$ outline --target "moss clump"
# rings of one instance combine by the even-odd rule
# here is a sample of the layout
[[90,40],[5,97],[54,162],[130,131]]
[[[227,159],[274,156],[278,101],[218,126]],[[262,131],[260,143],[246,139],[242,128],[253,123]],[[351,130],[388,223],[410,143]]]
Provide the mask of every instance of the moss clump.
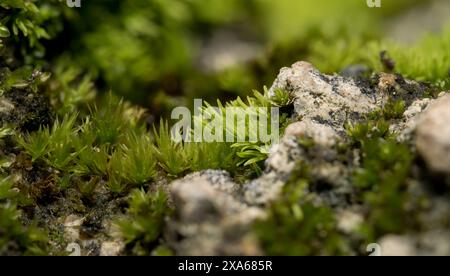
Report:
[[160,253],[161,248],[157,249],[158,241],[161,236],[166,216],[171,215],[171,209],[168,205],[168,197],[162,189],[158,189],[153,193],[147,193],[142,190],[137,189],[130,192],[129,208],[127,210],[127,218],[118,221],[117,223],[127,244],[127,249],[134,255],[150,255],[153,249]]
[[[268,219],[255,225],[255,232],[258,236],[266,254],[271,255],[306,256],[331,255],[345,255],[349,253],[345,248],[343,237],[336,231],[336,221],[331,208],[314,206],[311,202],[300,205],[286,205],[282,203],[271,207]],[[288,208],[295,208],[299,212],[301,217],[296,218],[292,211]]]
[[33,225],[25,226],[18,220],[22,214],[14,205],[4,204],[0,204],[0,233],[2,234],[0,240],[0,255],[48,255],[47,248],[46,250],[47,242],[46,234],[37,228],[35,224]]
[[329,207],[325,205],[320,205],[314,202],[315,195],[309,192],[309,179],[306,164],[299,163],[291,178],[285,185],[281,198],[271,204],[268,210],[268,217],[261,221],[256,222],[254,226],[254,231],[258,237],[265,253],[269,255],[293,255],[299,256],[322,255],[345,255],[349,253],[344,235],[340,234],[337,228],[337,222],[334,215],[334,211]]
[[45,233],[37,228],[36,224],[32,223],[26,226],[23,225],[20,220],[21,215],[21,211],[17,209],[15,199],[17,195],[17,191],[13,189],[13,185],[10,179],[1,177],[0,182],[0,255],[47,255],[47,239]]
[[388,120],[388,121],[396,119],[400,119],[404,116],[403,115],[406,110],[406,106],[405,101],[401,100],[389,100],[382,109],[379,109],[372,112],[367,116],[372,119],[383,118],[384,120]]
[[[56,9],[55,5],[56,1],[51,1],[50,5],[44,7],[41,0],[40,2],[25,0],[7,0],[9,1],[4,1],[0,4],[1,10],[0,14],[2,21],[0,27],[2,31],[0,37],[8,38],[13,34],[13,38],[18,44],[23,39],[28,41],[31,48],[36,47],[42,49],[42,45],[38,42],[42,39],[50,39],[51,37],[48,26],[44,26],[50,21],[55,18],[55,13]],[[47,12],[44,15],[43,11],[45,8]]]
[[[250,170],[257,173],[261,172],[262,161],[266,159],[268,155],[268,151],[271,142],[194,142],[194,135],[189,132],[187,135],[191,138],[183,142],[176,142],[172,140],[167,122],[161,121],[159,130],[154,129],[155,145],[155,151],[160,165],[162,169],[172,176],[178,176],[185,172],[206,169],[224,169],[229,171],[234,174],[238,172],[241,173],[245,170]],[[226,108],[239,108],[238,120],[244,119],[245,122],[238,121],[232,126],[226,125],[223,129],[223,133],[220,133],[224,139],[227,135],[232,137],[234,141],[238,141],[238,137],[243,137],[246,141],[250,141],[250,137],[259,137],[258,133],[250,133],[248,118],[252,107],[261,107],[268,111],[267,121],[270,121],[270,107],[288,107],[292,102],[289,93],[282,91],[277,91],[273,97],[270,97],[266,88],[264,94],[254,91],[254,97],[247,97],[246,103],[239,97],[235,100],[223,104],[218,100],[218,110],[207,103],[201,108],[202,116],[210,117],[210,120],[218,120],[223,123],[226,122]],[[289,109],[285,110],[281,110],[280,119],[281,128],[283,128],[288,124]],[[199,122],[203,131],[207,130],[209,120],[203,120]],[[234,127],[239,125],[244,122],[245,129]],[[192,121],[201,120],[203,117],[194,117]],[[267,133],[271,134],[270,125]],[[239,168],[241,165],[245,169]]]
[[369,243],[388,233],[402,233],[418,228],[418,213],[423,209],[409,190],[410,182],[408,182],[415,157],[408,144],[397,142],[395,135],[389,132],[389,126],[402,112],[405,105],[401,102],[390,102],[383,108],[369,115],[372,120],[347,128],[353,147],[359,148],[362,162],[361,167],[356,169],[352,179],[352,185],[356,188],[355,193],[365,210],[365,221],[360,230],[365,240]]

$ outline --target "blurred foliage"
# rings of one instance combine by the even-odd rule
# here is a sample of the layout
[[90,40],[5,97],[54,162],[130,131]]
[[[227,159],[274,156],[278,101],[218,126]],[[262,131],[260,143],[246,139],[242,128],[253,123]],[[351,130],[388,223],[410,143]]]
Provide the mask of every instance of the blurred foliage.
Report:
[[20,220],[21,215],[21,211],[17,209],[15,199],[18,191],[13,189],[13,184],[11,180],[0,175],[0,256],[5,255],[46,255],[47,238],[44,232],[37,228],[36,224],[34,222],[30,225],[24,226]]
[[[15,7],[19,13],[30,17],[30,24],[48,31],[55,44],[48,43],[47,48],[51,49],[50,57],[63,55],[67,64],[90,71],[100,87],[109,89],[132,100],[152,107],[157,112],[163,112],[171,106],[173,98],[168,96],[156,106],[153,100],[158,89],[172,96],[202,97],[208,100],[227,95],[244,95],[253,88],[269,84],[276,74],[279,67],[289,65],[294,61],[304,58],[315,60],[315,54],[310,55],[310,47],[314,50],[321,41],[344,41],[347,46],[354,39],[377,39],[382,36],[382,20],[402,11],[405,7],[427,1],[390,1],[383,4],[383,9],[370,9],[363,3],[351,0],[339,1],[322,0],[318,1],[294,0],[269,1],[265,0],[237,1],[211,0],[207,2],[196,0],[144,0],[116,2],[112,0],[86,1],[80,9],[69,9],[55,0],[48,2],[40,1],[10,0],[1,5],[8,8]],[[226,66],[218,71],[208,72],[198,64],[203,52],[217,32],[225,30],[234,33],[237,37],[263,46],[261,55],[254,57],[254,62]],[[5,16],[4,36],[14,28],[14,20]],[[331,51],[320,51],[321,55],[342,56],[334,47]],[[352,11],[353,17],[342,17],[348,10]],[[46,37],[34,36],[31,40],[36,41]],[[333,67],[334,72],[342,69],[342,65]],[[21,41],[20,34],[13,39]],[[378,52],[371,59],[377,59]],[[91,18],[101,18],[100,22]],[[62,23],[66,27],[62,33]],[[276,56],[271,55],[275,50]]]
[[[71,28],[70,41],[66,41],[72,61],[84,68],[88,69],[103,80],[106,88],[113,88],[114,91],[135,101],[140,101],[144,98],[150,103],[152,91],[157,87],[172,95],[185,92],[183,87],[189,79],[194,79],[202,72],[194,67],[203,40],[211,34],[213,30],[243,19],[249,15],[251,4],[246,1],[233,0],[229,1],[211,0],[207,2],[194,0],[182,1],[145,0],[125,1],[102,0],[85,2],[75,18],[69,21]],[[103,18],[100,22],[91,18]],[[64,37],[70,37],[65,32]]]
[[361,64],[366,65],[376,72],[382,72],[388,70],[380,60],[380,52],[387,51],[394,64],[394,72],[399,73],[410,79],[428,82],[442,89],[446,89],[450,88],[450,76],[449,76],[450,64],[450,28],[446,28],[441,33],[435,34],[430,34],[424,37],[414,45],[409,47],[392,41],[368,40],[358,37],[354,37],[347,39],[343,39],[320,41],[313,43],[312,50],[312,62],[320,69],[325,72],[338,72],[348,66],[356,64]]
[[[16,48],[11,46],[23,43],[25,37],[33,47],[22,51],[25,63],[43,65],[44,43],[49,59],[56,58],[55,77],[60,79],[68,106],[92,95],[87,77],[76,87],[67,87],[74,79],[74,75],[88,72],[101,90],[108,89],[134,102],[150,107],[155,115],[167,114],[173,106],[183,104],[191,106],[190,99],[197,97],[212,101],[216,98],[245,95],[254,88],[270,84],[280,68],[301,59],[311,60],[321,69],[327,72],[338,72],[346,66],[360,62],[368,65],[377,71],[384,70],[378,59],[379,51],[384,50],[391,52],[397,64],[397,71],[413,77],[443,84],[448,72],[448,58],[435,59],[445,54],[449,41],[437,43],[430,38],[423,46],[411,49],[411,54],[417,57],[417,65],[409,66],[403,46],[378,44],[383,35],[384,21],[412,6],[427,2],[423,0],[385,2],[382,9],[369,9],[364,1],[345,0],[341,1],[322,0],[311,2],[307,0],[282,0],[278,1],[260,0],[238,1],[211,0],[207,2],[196,0],[142,0],[117,2],[112,0],[86,1],[80,9],[69,9],[63,1],[4,0],[1,5],[4,9],[0,22],[2,37],[7,37],[8,49]],[[214,35],[220,32],[232,33],[237,40],[260,46],[249,62],[235,62],[215,70],[205,68],[212,60],[202,61],[205,49],[214,47]],[[430,57],[424,54],[436,48],[441,49]],[[30,50],[39,49],[40,55],[29,56]],[[366,41],[378,41],[376,47]],[[353,17],[344,16],[350,9]]]
[[[43,44],[44,40],[54,39],[57,34],[62,32],[64,28],[63,18],[70,18],[71,10],[65,5],[65,1],[61,0],[2,0],[0,3],[0,57],[5,58],[0,63],[15,67],[22,64],[42,65],[43,63],[41,59],[45,56],[46,48]],[[12,59],[11,54],[15,56],[18,60]]]

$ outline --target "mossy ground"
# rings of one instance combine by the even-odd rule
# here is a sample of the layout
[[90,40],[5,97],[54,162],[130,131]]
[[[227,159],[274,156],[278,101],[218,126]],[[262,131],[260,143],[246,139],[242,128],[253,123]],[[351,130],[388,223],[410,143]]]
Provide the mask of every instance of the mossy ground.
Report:
[[[219,98],[233,106],[281,106],[284,114],[281,133],[292,113],[288,95],[279,90],[272,99],[267,93],[251,93],[252,89],[271,84],[280,68],[302,59],[309,60],[326,73],[340,72],[352,65],[363,65],[367,70],[357,79],[369,87],[373,81],[369,76],[382,72],[398,73],[398,92],[412,90],[402,80],[407,77],[423,82],[424,97],[435,97],[437,91],[449,88],[450,50],[450,33],[448,29],[429,35],[410,47],[384,39],[382,22],[410,7],[427,1],[389,1],[379,10],[370,9],[356,1],[315,1],[314,6],[304,1],[210,1],[207,6],[203,1],[171,1],[149,0],[127,1],[86,1],[81,9],[70,9],[61,1],[10,0],[0,2],[0,255],[44,254],[66,254],[65,247],[70,241],[64,230],[64,218],[74,214],[83,218],[80,230],[83,239],[110,239],[110,224],[118,225],[121,238],[128,244],[122,254],[139,255],[172,253],[166,248],[162,230],[172,207],[166,193],[167,183],[191,172],[206,169],[226,169],[239,183],[255,177],[264,169],[269,144],[175,143],[169,137],[169,127],[165,120],[173,106],[190,105],[194,97],[214,102]],[[286,186],[283,196],[268,209],[269,219],[254,226],[266,254],[318,255],[355,253],[366,254],[359,246],[372,241],[384,234],[420,230],[417,213],[426,208],[426,199],[409,196],[408,183],[420,161],[408,145],[398,143],[388,130],[390,124],[402,114],[409,99],[393,97],[390,103],[367,118],[365,123],[348,127],[349,141],[338,149],[343,160],[358,149],[362,160],[361,167],[353,168],[352,184],[355,198],[366,211],[365,224],[351,237],[338,231],[333,206],[313,205],[315,181],[308,173],[308,164],[301,164]],[[215,71],[208,71],[196,66],[202,45],[217,30],[233,30],[242,25],[238,34],[263,45],[263,52],[249,61]],[[353,10],[358,19],[342,18],[337,11]],[[89,254],[98,254],[99,250],[94,243]],[[302,147],[314,147],[307,141],[301,141]],[[230,99],[251,95],[246,101]],[[291,243],[302,245],[294,248]]]

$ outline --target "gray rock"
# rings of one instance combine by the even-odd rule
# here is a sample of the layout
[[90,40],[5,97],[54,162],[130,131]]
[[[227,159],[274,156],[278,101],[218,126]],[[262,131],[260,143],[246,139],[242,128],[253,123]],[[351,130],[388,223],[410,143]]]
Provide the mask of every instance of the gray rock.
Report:
[[119,240],[114,240],[112,241],[106,241],[101,244],[100,249],[100,256],[118,256],[122,252],[125,247],[125,245],[123,241]]
[[66,238],[69,242],[73,242],[78,240],[80,237],[80,229],[83,222],[83,219],[76,215],[73,214],[68,216],[64,219],[64,229]]
[[14,108],[14,104],[12,103],[8,100],[2,97],[0,99],[0,113],[7,113],[11,112]]
[[415,241],[411,237],[395,235],[387,235],[383,237],[378,241],[380,247],[382,256],[414,256],[416,253],[416,249]]
[[446,95],[441,97],[432,104],[431,104],[418,123],[417,130],[416,144],[418,152],[422,156],[430,170],[437,173],[442,173],[450,175],[450,95]]
[[419,119],[421,117],[422,113],[434,100],[429,98],[425,98],[423,99],[419,99],[414,101],[407,109],[404,113],[401,121],[390,126],[390,131],[396,134],[398,142],[404,142],[412,140],[413,135],[416,130]]
[[[243,188],[245,201],[249,204],[254,205],[265,205],[276,199],[282,190],[284,184],[289,178],[296,165],[302,160],[315,165],[311,166],[312,172],[316,177],[324,179],[336,179],[336,173],[341,178],[344,173],[334,163],[321,161],[332,158],[336,154],[332,148],[341,138],[332,127],[315,122],[308,119],[302,121],[293,123],[286,128],[285,134],[279,144],[273,146],[271,153],[266,162],[266,171],[262,176],[248,183],[244,184]],[[313,141],[314,145],[313,153],[310,157],[299,144],[297,139],[309,139]]]
[[178,255],[256,255],[260,254],[258,246],[250,232],[250,225],[255,219],[263,217],[264,213],[258,208],[247,205],[239,199],[237,192],[239,188],[232,180],[228,173],[224,171],[207,170],[189,175],[170,184],[171,193],[176,210],[175,219],[169,223],[170,232],[178,237],[183,237],[182,241],[176,240],[172,241],[172,245]]
[[283,89],[291,92],[294,99],[294,103],[295,115],[301,119],[307,119],[322,124],[331,126],[336,131],[340,133],[345,133],[344,124],[350,121],[359,120],[364,115],[369,113],[384,104],[387,99],[387,95],[373,90],[367,93],[368,90],[363,87],[357,85],[354,80],[342,77],[337,75],[331,76],[322,74],[308,62],[297,62],[289,68],[282,68],[278,76],[269,92],[273,94],[276,89]]
[[[276,89],[282,89],[290,92],[294,100],[294,118],[300,121],[293,123],[286,128],[285,135],[278,144],[273,146],[269,157],[266,162],[266,171],[261,177],[243,185],[244,197],[247,203],[251,204],[264,205],[276,199],[298,162],[303,161],[311,166],[311,173],[318,182],[326,183],[332,185],[332,191],[321,191],[323,200],[332,205],[344,204],[346,194],[351,193],[351,188],[348,182],[349,168],[338,161],[335,146],[346,137],[345,123],[355,123],[363,119],[365,115],[382,106],[389,99],[385,88],[392,83],[388,80],[395,82],[395,77],[388,78],[388,73],[381,77],[378,86],[374,88],[369,87],[365,84],[358,84],[352,79],[336,75],[332,76],[322,74],[309,63],[305,62],[297,62],[289,68],[282,68],[277,78],[269,91],[269,95],[273,95]],[[298,139],[310,139],[315,144],[310,154],[298,144]],[[320,187],[315,187],[320,191]]]
[[439,256],[450,255],[450,231],[441,229],[439,229],[419,234],[399,235],[387,235],[381,238],[378,243],[379,243],[381,251],[381,255],[386,256]]
[[339,139],[339,137],[336,132],[331,126],[322,124],[312,121],[308,119],[301,120],[303,121],[293,123],[288,126],[285,131],[285,136],[287,137],[306,138],[310,138],[314,140],[315,144],[324,147],[331,147],[335,145]]
[[364,220],[363,216],[358,212],[352,210],[346,209],[348,210],[343,210],[337,213],[336,216],[337,222],[337,226],[339,230],[345,233],[350,234],[358,230]]

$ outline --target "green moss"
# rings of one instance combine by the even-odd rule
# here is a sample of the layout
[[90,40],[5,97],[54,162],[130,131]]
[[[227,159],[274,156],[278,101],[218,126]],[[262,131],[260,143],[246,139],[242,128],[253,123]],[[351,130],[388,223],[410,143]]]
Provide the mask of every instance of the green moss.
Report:
[[151,254],[153,256],[173,256],[175,255],[173,251],[169,248],[167,246],[161,245],[154,249]]
[[295,212],[301,213],[301,218],[297,218],[283,206],[272,207],[268,219],[262,222],[256,223],[256,232],[260,239],[261,244],[264,249],[266,254],[271,255],[305,256],[322,255],[341,255],[345,254],[344,246],[342,238],[336,231],[336,222],[333,215],[333,211],[329,208],[323,207],[317,207],[309,203],[298,205],[291,206],[299,209]]
[[391,139],[386,140],[379,138],[368,138],[363,142],[362,151],[363,163],[362,168],[357,170],[352,181],[354,186],[361,189],[360,198],[368,207],[368,211],[362,231],[368,240],[372,241],[384,234],[391,233],[401,233],[415,227],[415,219],[417,214],[411,213],[411,208],[406,206],[411,205],[411,200],[407,190],[408,186],[406,180],[410,173],[413,157],[408,145],[400,144]]
[[378,109],[372,112],[368,115],[368,118],[371,119],[383,118],[388,121],[391,120],[398,119],[402,119],[403,115],[406,110],[406,105],[404,101],[402,100],[389,100],[384,106],[382,109]]
[[13,188],[12,183],[9,178],[6,178],[0,177],[0,201],[2,201],[11,198],[18,193],[11,188]]
[[31,155],[33,162],[41,158],[43,159],[51,166],[58,169],[65,169],[73,159],[76,154],[72,153],[71,143],[76,134],[76,130],[74,126],[77,116],[76,114],[69,116],[65,116],[60,122],[57,118],[51,129],[46,127],[36,132],[27,135],[18,139],[19,144]]
[[330,207],[313,204],[314,195],[309,193],[308,189],[309,183],[308,170],[305,164],[299,163],[297,167],[284,187],[282,195],[277,201],[272,203],[268,210],[268,218],[255,222],[254,230],[266,254],[271,255],[344,255],[349,253],[344,236],[339,233],[333,211]]
[[10,14],[6,16],[2,17],[2,30],[3,37],[9,37],[12,32],[16,38],[20,35],[24,37],[29,37],[30,46],[35,46],[39,39],[44,38],[48,39],[50,37],[46,30],[40,25],[44,20],[37,5],[31,1],[23,0],[9,0],[1,2],[0,6],[4,9],[10,10]]
[[84,113],[88,105],[91,105],[96,95],[96,90],[92,78],[89,74],[84,74],[80,67],[73,66],[69,60],[62,58],[56,62],[52,71],[52,78],[49,79],[48,84],[45,88],[46,93],[59,115],[63,115],[69,112],[77,112]]
[[165,124],[162,120],[159,127],[159,133],[154,128],[155,144],[156,142],[155,152],[159,162],[159,165],[168,173],[172,176],[176,176],[182,173],[188,169],[189,165],[186,153],[183,149],[183,145],[172,140],[170,131],[167,122]]
[[376,121],[369,121],[365,123],[360,123],[353,125],[346,125],[347,134],[351,140],[351,144],[359,146],[364,146],[371,139],[375,139],[385,138],[389,136],[389,123],[382,119]]
[[[41,60],[45,54],[46,50],[43,45],[43,41],[55,38],[63,29],[63,21],[64,17],[69,17],[73,13],[62,1],[56,0],[5,0],[0,3],[0,56],[5,57],[5,63],[15,66],[18,64],[33,64],[41,66],[45,63]],[[10,53],[19,59],[15,62],[10,58]]]
[[120,163],[114,167],[118,168],[120,165],[122,169],[119,174],[119,175],[131,183],[138,184],[144,183],[150,180],[156,176],[156,164],[157,162],[154,151],[152,146],[153,144],[149,136],[145,134],[138,135],[133,133],[128,133],[121,151],[116,152]]
[[381,138],[376,138],[368,137],[365,141],[361,141],[362,145],[363,167],[357,172],[353,181],[354,185],[360,188],[378,190],[380,186],[387,187],[390,189],[400,189],[409,173],[412,160],[412,156],[408,147],[408,146],[400,144],[391,139],[385,140]]
[[[377,121],[370,121],[356,125],[348,129],[348,135],[352,140],[355,147],[360,148],[362,164],[360,168],[356,168],[352,181],[352,185],[357,188],[356,195],[367,209],[365,221],[360,230],[367,242],[372,242],[381,236],[388,233],[402,233],[416,226],[416,214],[412,213],[414,204],[408,191],[407,179],[411,172],[414,156],[408,145],[397,142],[395,136],[388,131],[389,124],[384,120],[395,117],[391,111],[398,109],[389,104],[382,110],[372,113],[371,117],[378,115]],[[403,105],[398,104],[401,110]]]
[[21,211],[17,209],[15,201],[18,192],[14,190],[12,182],[7,178],[0,177],[0,255],[46,255],[46,244],[47,240],[44,232],[38,229],[34,223],[27,226],[23,225],[20,220],[21,215]]
[[[267,157],[269,153],[270,142],[265,143],[257,142],[250,142],[250,137],[259,137],[257,129],[250,129],[247,117],[252,107],[257,107],[266,108],[266,112],[271,107],[284,107],[292,104],[291,96],[285,91],[277,90],[273,97],[269,97],[266,87],[264,95],[254,90],[254,97],[247,97],[245,103],[239,96],[235,101],[230,101],[225,104],[218,101],[218,109],[213,108],[209,103],[205,103],[201,110],[203,116],[193,118],[193,120],[199,122],[204,131],[208,126],[209,120],[202,120],[205,116],[213,120],[217,118],[222,122],[226,122],[226,108],[239,108],[246,121],[244,129],[227,126],[223,128],[223,132],[222,137],[230,136],[236,141],[242,136],[247,142],[210,142],[206,141],[202,142],[194,142],[191,134],[192,141],[178,142],[173,141],[170,133],[168,123],[161,121],[159,130],[154,129],[155,145],[155,152],[161,167],[172,176],[176,176],[188,171],[195,171],[205,169],[224,169],[234,173],[239,166],[247,166],[256,172],[261,172],[261,164]],[[282,128],[288,120],[289,113],[282,113],[279,120]],[[266,119],[270,122],[270,112]],[[267,131],[270,135],[271,130]],[[236,125],[240,125],[238,121]]]
[[100,144],[115,144],[119,139],[123,137],[124,132],[127,128],[128,124],[127,118],[123,116],[125,112],[125,106],[122,101],[117,98],[112,96],[106,98],[104,103],[101,106],[101,108],[95,105],[92,117],[93,122],[93,126],[92,130],[95,131],[96,137],[96,141]]
[[46,255],[46,243],[47,241],[45,233],[40,230],[34,225],[24,226],[18,220],[20,216],[20,212],[14,205],[6,204],[0,204],[0,231],[2,234],[0,237],[0,255]]
[[129,207],[127,210],[127,219],[119,220],[117,223],[127,244],[127,248],[133,253],[139,255],[149,255],[156,242],[160,236],[164,225],[165,217],[171,215],[171,210],[167,204],[167,197],[164,191],[160,189],[153,193],[146,193],[142,190],[133,190],[130,194]]
[[[196,171],[206,169],[223,169],[235,173],[240,165],[250,166],[252,170],[261,171],[260,166],[263,160],[267,158],[270,143],[250,143],[191,142],[177,143],[172,140],[168,124],[161,121],[158,131],[154,129],[153,135],[138,121],[142,113],[139,109],[133,108],[111,95],[107,95],[102,104],[102,109],[96,108],[92,109],[90,115],[84,118],[75,113],[65,115],[63,119],[57,118],[52,127],[44,127],[35,132],[22,135],[16,138],[19,144],[31,158],[32,162],[44,161],[47,166],[54,168],[66,174],[62,179],[67,179],[68,175],[73,174],[84,176],[98,176],[105,179],[108,187],[116,193],[121,193],[135,185],[143,185],[156,177],[156,164],[171,177],[179,176],[189,171]],[[227,107],[240,107],[246,109],[253,107],[266,107],[290,104],[291,100],[286,92],[277,91],[273,99],[269,98],[266,90],[265,96],[256,92],[254,97],[247,98],[248,103],[244,103],[240,98],[225,105],[219,104],[223,110]],[[233,131],[235,138],[243,134],[247,141],[250,136],[248,125],[247,130],[244,134]],[[288,113],[282,115],[282,122],[287,120]],[[206,105],[203,111],[208,112],[210,106]]]
[[43,161],[49,166],[69,174],[73,173],[84,176],[94,175],[107,177],[108,185],[116,192],[122,191],[130,185],[143,184],[156,176],[156,160],[152,142],[148,133],[144,132],[141,126],[136,122],[139,115],[136,109],[132,109],[112,96],[107,96],[107,104],[103,110],[93,109],[91,116],[85,118],[82,124],[78,125],[79,118],[77,114],[66,115],[62,120],[57,119],[52,127],[45,127],[35,132],[18,137],[18,142],[32,158],[32,162]]
[[[224,137],[231,134],[234,140],[237,141],[240,137],[244,138],[246,142],[235,142],[230,146],[234,149],[239,160],[237,165],[252,166],[254,170],[259,171],[261,167],[261,162],[267,158],[272,141],[266,142],[253,142],[251,137],[261,137],[257,128],[250,128],[247,116],[255,115],[251,109],[252,107],[263,108],[264,113],[262,118],[267,118],[267,122],[271,122],[271,113],[270,108],[275,107],[286,107],[292,104],[292,96],[286,91],[280,90],[276,90],[273,96],[269,96],[269,92],[265,86],[263,94],[255,90],[252,98],[248,96],[245,103],[239,96],[236,101],[230,101],[224,105],[218,102],[220,113],[211,108],[211,106],[207,104],[203,111],[213,115],[210,117],[221,116],[221,121],[226,122],[226,108],[239,108],[245,113],[244,122],[245,128],[241,128],[227,125],[224,129]],[[283,110],[279,110],[279,125],[280,129],[278,129],[279,135],[283,134],[280,132],[288,121],[289,112],[283,113]],[[271,129],[271,124],[267,123],[267,132],[270,136],[274,130]],[[261,115],[260,110],[255,112]],[[239,126],[240,121],[235,124]]]
[[233,173],[236,172],[238,166],[234,150],[231,148],[229,143],[215,142],[210,143],[200,142],[198,143],[194,142],[190,142],[185,144],[187,155],[187,159],[189,160],[191,171],[199,171],[207,169],[221,169],[226,170]]

